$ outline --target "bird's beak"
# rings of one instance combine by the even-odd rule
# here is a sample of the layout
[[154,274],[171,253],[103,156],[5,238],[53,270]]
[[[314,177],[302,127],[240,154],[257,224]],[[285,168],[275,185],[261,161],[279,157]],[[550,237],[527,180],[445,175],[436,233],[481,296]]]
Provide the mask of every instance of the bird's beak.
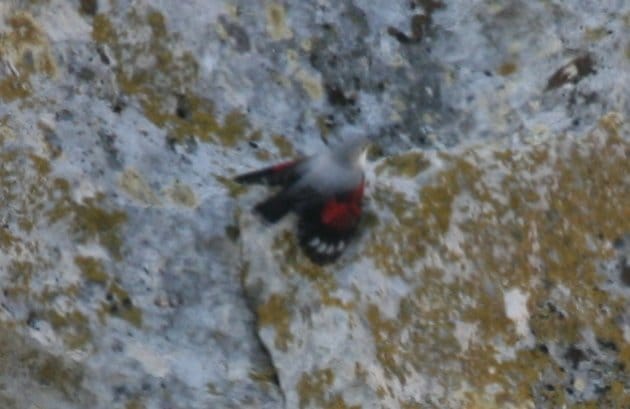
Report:
[[361,167],[365,167],[367,160],[368,153],[372,144],[370,143],[368,143],[363,149],[360,154],[358,160],[359,164]]

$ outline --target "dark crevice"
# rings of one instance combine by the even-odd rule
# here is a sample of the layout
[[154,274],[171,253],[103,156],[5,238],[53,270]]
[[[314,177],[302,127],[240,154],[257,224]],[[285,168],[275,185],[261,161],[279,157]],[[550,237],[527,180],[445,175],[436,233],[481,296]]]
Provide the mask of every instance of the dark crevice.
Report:
[[[257,341],[263,357],[262,360],[263,370],[265,373],[269,373],[268,379],[278,390],[283,403],[282,407],[286,407],[286,396],[279,377],[278,371],[275,365],[271,351],[260,336],[259,331],[259,326],[257,308],[259,299],[249,290],[245,284],[245,272],[249,266],[245,265],[240,268],[241,269],[240,280],[242,293],[246,306],[251,313],[253,318],[252,334]],[[253,293],[259,293],[254,291]]]
[[565,84],[570,83],[575,84],[585,77],[596,73],[595,65],[596,67],[595,59],[589,54],[584,54],[584,55],[577,57],[557,70],[549,77],[545,91],[548,91],[560,87]]

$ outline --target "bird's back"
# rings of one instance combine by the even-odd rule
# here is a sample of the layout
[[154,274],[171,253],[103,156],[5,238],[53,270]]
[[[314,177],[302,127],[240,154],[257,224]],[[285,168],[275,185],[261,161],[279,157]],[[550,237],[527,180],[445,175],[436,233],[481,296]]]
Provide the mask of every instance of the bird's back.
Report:
[[334,156],[329,153],[325,153],[312,158],[304,177],[296,183],[296,188],[305,188],[313,189],[325,196],[329,196],[349,191],[360,184],[363,178],[363,172],[361,168],[347,162],[339,162]]

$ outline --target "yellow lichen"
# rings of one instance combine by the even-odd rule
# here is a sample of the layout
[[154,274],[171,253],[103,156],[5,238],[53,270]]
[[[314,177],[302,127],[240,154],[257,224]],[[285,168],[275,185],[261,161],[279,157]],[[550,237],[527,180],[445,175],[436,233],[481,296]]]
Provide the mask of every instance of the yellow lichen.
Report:
[[362,405],[348,405],[340,393],[331,393],[329,390],[334,379],[334,375],[330,369],[324,369],[315,371],[309,374],[303,374],[297,386],[298,393],[300,397],[299,408],[314,407],[325,409],[360,409]]
[[99,14],[94,17],[92,24],[92,38],[96,43],[103,44],[110,44],[116,42],[116,32],[113,25],[109,19],[106,14]]
[[116,77],[121,90],[139,100],[146,117],[159,127],[167,129],[170,140],[179,143],[193,137],[205,142],[217,142],[230,147],[245,139],[256,140],[257,130],[251,130],[245,114],[237,110],[228,111],[222,118],[216,114],[214,104],[194,91],[199,69],[198,63],[190,52],[178,50],[171,45],[177,41],[177,36],[169,32],[166,18],[158,11],[149,11],[145,16],[132,9],[128,17],[129,21],[138,26],[147,26],[152,34],[147,40],[138,42],[138,38],[116,28],[105,15],[101,14],[94,17],[92,37],[95,41],[109,46],[117,60],[122,62],[116,67]]
[[518,66],[516,63],[507,61],[509,62],[505,62],[498,67],[497,71],[499,75],[504,76],[509,76],[513,74],[518,70]]
[[78,240],[85,242],[96,241],[106,248],[116,258],[120,260],[122,240],[119,229],[127,219],[126,213],[119,210],[109,211],[99,206],[104,202],[105,198],[103,194],[98,194],[94,197],[85,199],[82,203],[78,203],[72,199],[68,182],[63,179],[55,179],[50,182],[52,187],[48,193],[53,206],[45,215],[51,224],[64,220],[70,220],[69,227]]
[[102,285],[106,284],[109,279],[108,275],[105,271],[101,261],[97,259],[90,257],[85,257],[77,256],[74,260],[76,265],[80,268],[84,276],[87,281]]
[[225,187],[230,197],[236,197],[245,192],[246,188],[245,186],[236,182],[232,178],[228,178],[222,175],[214,175],[215,179]]
[[146,205],[158,205],[160,202],[156,194],[151,187],[135,169],[126,169],[120,176],[119,181],[120,187],[130,196],[136,200]]
[[[510,288],[523,288],[528,294],[529,327],[539,344],[567,345],[581,341],[585,329],[593,330],[597,336],[617,346],[619,362],[630,366],[630,348],[626,348],[622,329],[613,318],[626,307],[624,299],[600,289],[604,279],[597,271],[598,262],[612,257],[610,243],[630,229],[630,188],[628,158],[630,146],[619,134],[625,122],[620,115],[612,113],[602,117],[599,129],[577,141],[564,137],[517,152],[499,148],[471,149],[457,156],[442,156],[444,168],[421,187],[417,202],[405,194],[379,188],[374,193],[374,202],[382,214],[363,250],[382,272],[403,276],[409,283],[417,283],[415,290],[400,300],[398,316],[386,318],[375,303],[363,311],[373,333],[377,357],[388,377],[404,384],[411,372],[425,373],[457,389],[467,384],[479,391],[494,384],[493,394],[468,395],[471,408],[485,401],[497,407],[517,406],[532,399],[530,386],[539,382],[540,372],[555,374],[561,386],[544,393],[555,406],[566,405],[565,372],[545,351],[518,348],[513,359],[499,358],[501,349],[517,346],[520,336],[505,312],[503,292]],[[454,323],[458,321],[474,325],[475,335],[464,350],[454,336]],[[604,393],[612,402],[622,396],[611,389]],[[440,254],[437,268],[426,254]],[[564,298],[557,296],[560,286],[570,293]],[[425,362],[444,362],[442,366],[427,366]],[[458,239],[446,238],[456,228]],[[602,314],[602,304],[612,313]]]
[[584,38],[588,41],[592,42],[596,42],[609,35],[609,30],[605,27],[599,26],[601,27],[586,28],[584,31]]
[[[71,399],[75,396],[76,392],[79,388],[84,376],[83,371],[78,367],[66,363],[60,358],[50,356],[42,362],[37,362],[37,371],[34,375],[39,382],[45,385],[49,385],[62,392],[66,399]],[[28,362],[23,363],[28,365]]]
[[300,84],[309,97],[313,100],[318,100],[322,98],[323,94],[323,88],[321,82],[319,78],[303,69],[298,69],[294,74],[296,79]]
[[292,38],[292,33],[286,22],[286,13],[283,5],[276,3],[270,3],[266,6],[267,26],[267,31],[271,38],[276,41],[288,39]]
[[289,139],[282,135],[276,134],[272,136],[272,141],[278,150],[280,156],[285,158],[295,155],[295,152],[293,146],[290,142]]
[[[190,52],[186,51],[177,52],[172,45],[176,41],[176,35],[169,32],[166,19],[161,13],[152,10],[143,16],[136,11],[130,11],[128,19],[136,25],[149,27],[151,34],[147,41],[138,43],[136,38],[129,37],[124,31],[115,27],[105,15],[98,15],[94,18],[92,36],[95,41],[108,45],[118,60],[127,63],[118,65],[116,69],[116,78],[119,86],[126,94],[135,96],[139,101],[146,117],[159,127],[167,129],[169,138],[173,141],[179,143],[195,137],[204,142],[216,142],[230,147],[245,139],[257,139],[257,130],[251,130],[246,115],[237,110],[228,111],[222,118],[217,115],[213,103],[194,91],[199,69],[198,63]],[[143,60],[143,69],[135,61]],[[152,65],[146,68],[146,61],[151,61]]]
[[405,177],[412,178],[416,176],[421,172],[425,170],[429,167],[430,163],[424,154],[420,152],[412,152],[386,158],[382,163],[377,166],[375,171],[377,175],[381,175],[386,171],[390,174],[403,176]]
[[133,398],[126,403],[125,408],[126,409],[145,409],[146,407],[141,398]]
[[56,332],[58,332],[67,347],[71,349],[76,349],[81,348],[87,344],[92,340],[92,336],[87,316],[77,310],[65,313],[61,313],[54,308],[46,312],[46,318]]
[[18,99],[23,99],[31,95],[31,89],[30,76],[37,74],[52,77],[56,75],[56,64],[51,52],[48,38],[30,14],[23,12],[18,12],[6,17],[5,20],[10,31],[0,33],[0,59],[6,62],[10,68],[9,73],[6,77],[0,79],[0,99],[8,102]]
[[299,408],[305,408],[314,403],[317,407],[324,408],[350,408],[339,394],[332,394],[329,392],[334,380],[334,372],[329,368],[314,371],[310,373],[304,373],[301,377],[297,385],[297,390],[300,397],[299,404]]
[[184,206],[193,208],[197,206],[197,199],[195,194],[193,190],[187,185],[177,181],[168,189],[168,193],[172,201],[177,204]]
[[258,325],[262,327],[267,326],[271,326],[276,330],[275,339],[275,347],[284,351],[288,349],[288,343],[294,339],[289,327],[291,317],[289,308],[290,300],[285,296],[278,294],[272,294],[266,301],[258,307],[257,311],[258,321]]
[[112,283],[107,290],[107,300],[101,303],[100,315],[101,319],[108,314],[112,316],[120,318],[139,328],[142,326],[142,312],[138,307],[134,305],[128,293],[118,283]]

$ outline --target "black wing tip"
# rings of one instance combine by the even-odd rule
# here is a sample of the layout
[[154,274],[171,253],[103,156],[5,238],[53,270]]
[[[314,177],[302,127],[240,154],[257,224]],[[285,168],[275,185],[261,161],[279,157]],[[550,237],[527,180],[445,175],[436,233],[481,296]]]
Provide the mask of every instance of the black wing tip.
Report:
[[298,239],[300,247],[309,259],[316,264],[323,265],[334,263],[340,258],[347,249],[358,231],[358,224],[351,228],[343,230],[337,230],[323,224],[319,220],[320,211],[317,207],[314,211],[303,210],[300,214],[298,226]]
[[309,260],[315,264],[322,266],[328,265],[332,264],[338,260],[342,253],[340,253],[330,256],[327,255],[325,256],[321,254],[309,251],[307,251],[303,246],[303,249]]
[[319,244],[312,245],[314,238],[308,241],[304,240],[300,240],[300,246],[302,250],[311,262],[320,265],[327,265],[336,262],[344,252],[347,246],[345,244],[341,247],[338,247],[340,241],[327,243],[321,242],[323,247],[318,247],[321,245]]
[[325,232],[302,225],[299,229],[298,233],[299,237],[299,244],[302,250],[309,259],[316,264],[321,265],[331,264],[338,260],[347,248],[349,243],[352,239],[352,234],[344,234],[336,235],[329,232]]

